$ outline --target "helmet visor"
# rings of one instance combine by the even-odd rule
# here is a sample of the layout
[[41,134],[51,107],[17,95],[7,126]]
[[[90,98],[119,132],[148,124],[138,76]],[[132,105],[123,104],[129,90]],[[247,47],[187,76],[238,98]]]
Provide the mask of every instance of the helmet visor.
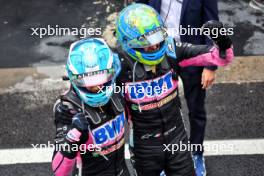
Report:
[[159,27],[157,29],[144,34],[137,38],[132,40],[128,41],[128,47],[133,48],[144,48],[152,46],[160,43],[164,41],[168,35],[164,27]]
[[74,84],[79,87],[90,87],[102,85],[109,81],[113,78],[114,74],[114,69],[106,69],[108,70],[103,70],[91,72],[86,73],[77,75],[76,74],[72,80]]

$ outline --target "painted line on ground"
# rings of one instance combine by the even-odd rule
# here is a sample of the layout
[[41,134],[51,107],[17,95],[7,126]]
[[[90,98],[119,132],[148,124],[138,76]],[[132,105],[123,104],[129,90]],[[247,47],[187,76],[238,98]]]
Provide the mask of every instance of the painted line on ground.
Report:
[[[264,139],[246,139],[244,140],[215,140],[205,141],[204,146],[205,144],[205,156],[213,156],[234,155],[254,155],[259,154],[264,155]],[[53,152],[53,148],[37,148],[39,149],[31,148],[23,148],[19,149],[0,149],[0,165],[6,165],[22,163],[43,163],[50,162],[52,157]],[[129,160],[130,156],[128,149],[128,143],[125,146],[125,158]]]

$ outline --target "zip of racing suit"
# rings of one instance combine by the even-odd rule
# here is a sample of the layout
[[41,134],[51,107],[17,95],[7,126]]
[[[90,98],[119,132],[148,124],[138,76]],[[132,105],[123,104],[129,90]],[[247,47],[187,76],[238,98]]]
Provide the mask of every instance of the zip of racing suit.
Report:
[[185,128],[182,119],[180,108],[180,102],[178,94],[178,79],[177,68],[188,66],[209,66],[213,65],[224,66],[231,62],[233,58],[233,50],[231,46],[231,40],[229,40],[225,52],[225,58],[219,58],[219,50],[216,46],[197,45],[193,45],[185,43],[175,42],[173,38],[168,38],[168,47],[163,60],[160,64],[156,65],[156,72],[147,71],[144,65],[134,60],[127,55],[122,50],[117,49],[121,57],[122,67],[122,71],[118,80],[118,84],[125,87],[125,94],[126,108],[128,112],[130,128],[130,139],[131,161],[138,176],[158,176],[163,169],[167,176],[191,176],[194,172],[193,163],[190,151],[187,150],[183,151],[178,150],[174,152],[170,150],[166,150],[164,146],[180,145],[180,143],[184,144],[188,144],[188,140]]
[[[109,102],[105,106],[94,108],[84,105],[72,88],[68,92],[60,97],[57,101],[54,106],[56,133],[55,142],[56,146],[52,161],[52,167],[54,175],[59,176],[67,176],[72,174],[72,173],[84,176],[128,176],[129,173],[125,163],[124,152],[124,140],[125,122],[124,103],[122,97],[118,94],[114,93]],[[73,118],[78,113],[84,113],[89,125],[87,137],[82,145],[78,144],[78,151],[74,150],[72,144],[68,152],[65,147],[66,140],[69,136],[80,137],[80,133],[77,129],[72,129],[71,123]]]

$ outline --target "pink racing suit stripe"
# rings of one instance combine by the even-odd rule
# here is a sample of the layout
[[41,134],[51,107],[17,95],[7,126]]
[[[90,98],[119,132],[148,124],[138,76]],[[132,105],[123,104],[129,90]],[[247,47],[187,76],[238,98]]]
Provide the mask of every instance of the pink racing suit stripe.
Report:
[[75,163],[75,158],[73,159],[69,159],[65,157],[59,152],[57,152],[54,157],[52,161],[52,169],[55,175],[56,176],[70,176],[74,167]]
[[[156,100],[158,101],[164,98],[170,94],[174,91],[175,91],[178,86],[178,82],[177,80],[173,80],[171,76],[170,79],[172,86],[171,88],[167,90],[163,90],[161,94],[159,95],[151,95],[153,96],[144,95],[144,97],[136,99],[132,99],[130,93],[129,87],[131,86],[131,87],[137,84],[142,84],[142,82],[147,82],[149,84],[154,81],[158,81],[160,79],[165,77],[170,73],[172,73],[172,71],[169,72],[161,76],[156,78],[153,80],[148,80],[132,82],[129,82],[125,84],[125,98],[129,101],[136,104],[141,103],[146,103],[151,102]],[[154,89],[155,88],[151,87],[152,88]],[[137,89],[136,92],[138,91]]]
[[226,50],[226,58],[220,58],[219,53],[219,49],[218,49],[215,47],[213,47],[208,53],[202,54],[189,59],[185,59],[178,64],[182,67],[193,66],[225,66],[230,63],[231,63],[234,58],[233,48],[232,47]]

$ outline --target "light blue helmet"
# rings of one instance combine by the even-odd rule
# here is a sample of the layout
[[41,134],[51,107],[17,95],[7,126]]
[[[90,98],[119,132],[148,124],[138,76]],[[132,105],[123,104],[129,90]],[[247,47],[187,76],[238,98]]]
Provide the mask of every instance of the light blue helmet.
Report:
[[[84,39],[71,44],[67,62],[66,66],[66,70],[71,83],[75,91],[84,103],[88,105],[93,107],[97,107],[105,105],[109,100],[113,93],[115,81],[117,77],[121,70],[120,62],[118,56],[112,52],[106,43],[103,39],[95,38],[89,39]],[[93,93],[88,91],[87,87],[99,86],[100,85],[104,86],[97,93]]]
[[[126,7],[126,8],[121,11],[116,21],[116,34],[118,43],[121,45],[123,50],[132,58],[144,64],[149,65],[157,65],[163,60],[167,46],[166,40],[167,34],[162,20],[159,14],[150,6],[138,3],[139,4],[135,3]],[[157,51],[151,52],[145,52],[143,48],[146,48],[160,43],[160,47]]]

